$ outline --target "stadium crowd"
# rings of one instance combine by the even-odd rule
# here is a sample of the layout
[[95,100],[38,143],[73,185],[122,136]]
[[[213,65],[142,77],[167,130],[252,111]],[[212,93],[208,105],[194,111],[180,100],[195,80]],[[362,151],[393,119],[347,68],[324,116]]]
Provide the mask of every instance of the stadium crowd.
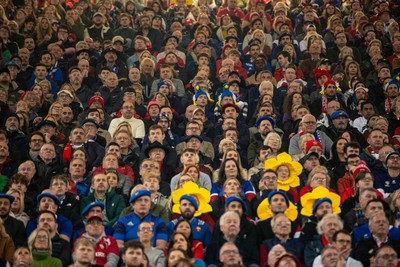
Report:
[[36,0],[0,0],[0,266],[67,267],[103,266],[202,267],[233,266],[384,267],[400,266],[400,0],[291,0]]

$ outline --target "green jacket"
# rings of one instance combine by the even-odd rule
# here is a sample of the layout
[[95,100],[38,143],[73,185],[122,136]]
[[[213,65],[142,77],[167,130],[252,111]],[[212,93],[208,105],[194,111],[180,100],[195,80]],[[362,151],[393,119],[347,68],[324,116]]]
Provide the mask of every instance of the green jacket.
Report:
[[33,257],[33,260],[32,267],[40,267],[44,266],[49,267],[62,267],[62,263],[59,259],[55,258],[54,258],[47,252],[39,252],[35,250],[34,249],[32,253]]
[[[107,226],[113,226],[117,220],[118,220],[121,213],[124,209],[126,207],[124,197],[116,193],[114,189],[110,189],[106,194],[105,210],[106,214],[107,217],[109,221],[104,223]],[[88,196],[82,199],[81,208],[81,213],[85,207],[90,203],[96,201],[94,194],[94,190],[93,192],[92,189]]]

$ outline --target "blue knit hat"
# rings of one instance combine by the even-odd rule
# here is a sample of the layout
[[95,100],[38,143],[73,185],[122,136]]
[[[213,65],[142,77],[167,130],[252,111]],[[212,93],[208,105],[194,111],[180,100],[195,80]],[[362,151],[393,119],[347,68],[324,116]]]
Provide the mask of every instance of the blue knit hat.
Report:
[[332,204],[332,200],[329,198],[322,198],[318,200],[314,203],[313,207],[312,212],[314,215],[315,213],[318,208],[318,206],[324,202],[330,202],[328,203]]
[[198,210],[198,204],[196,200],[193,196],[186,194],[184,196],[183,194],[180,198],[180,203],[182,200],[186,200],[188,201],[194,206],[196,211]]
[[169,87],[167,88],[171,88],[171,85],[165,81],[160,81],[157,85],[157,91],[159,91],[161,87],[161,86],[165,85]]

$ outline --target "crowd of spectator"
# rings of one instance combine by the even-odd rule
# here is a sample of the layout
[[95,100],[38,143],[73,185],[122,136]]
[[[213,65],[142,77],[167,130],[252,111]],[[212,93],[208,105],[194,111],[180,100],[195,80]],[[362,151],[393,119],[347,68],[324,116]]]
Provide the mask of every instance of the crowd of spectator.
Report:
[[229,266],[388,267],[400,266],[400,0],[326,0],[73,0],[0,0],[0,267],[13,266],[79,267],[94,266],[208,267]]

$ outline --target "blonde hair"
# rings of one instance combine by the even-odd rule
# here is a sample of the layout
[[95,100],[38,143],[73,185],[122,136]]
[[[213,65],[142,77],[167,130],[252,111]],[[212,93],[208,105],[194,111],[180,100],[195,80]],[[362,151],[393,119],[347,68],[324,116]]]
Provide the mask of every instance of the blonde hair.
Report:
[[315,174],[319,173],[323,173],[326,177],[326,188],[330,189],[329,188],[330,183],[331,177],[330,179],[329,173],[327,168],[323,166],[316,166],[309,174],[306,183],[307,186],[310,186],[312,178]]
[[17,215],[22,214],[24,211],[24,193],[18,190],[14,189],[9,189],[7,192],[7,194],[11,195],[11,194],[15,193],[19,194],[20,198],[20,207],[17,213],[15,211],[14,214]]
[[36,248],[34,248],[34,243],[39,232],[44,231],[46,234],[48,238],[48,251],[51,256],[52,252],[52,243],[49,231],[47,229],[43,228],[36,228],[31,234],[28,239],[28,245],[30,250],[32,251]]

